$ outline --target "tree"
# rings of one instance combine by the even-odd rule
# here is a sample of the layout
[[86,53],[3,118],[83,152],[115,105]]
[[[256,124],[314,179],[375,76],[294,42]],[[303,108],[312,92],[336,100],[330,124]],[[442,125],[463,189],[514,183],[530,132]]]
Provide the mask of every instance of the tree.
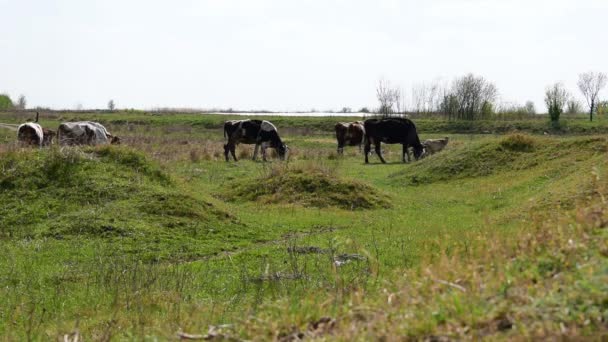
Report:
[[488,114],[494,103],[498,94],[496,86],[482,77],[469,74],[454,81],[452,86],[451,95],[455,95],[458,106],[457,117],[460,119],[471,120],[479,119],[484,114]]
[[370,112],[368,108],[366,107],[364,107],[360,109],[359,112],[362,113],[368,113]]
[[601,101],[597,106],[597,114],[599,115],[603,115],[608,114],[608,101]]
[[438,80],[436,80],[428,84],[424,83],[417,84],[412,87],[412,98],[414,105],[414,110],[418,113],[431,113],[436,111],[440,109],[441,104],[442,100],[442,87]]
[[0,110],[8,110],[13,108],[14,107],[13,103],[11,99],[8,95],[4,94],[0,94]]
[[530,115],[535,115],[536,113],[535,105],[533,101],[527,101],[525,105],[525,109],[527,114]]
[[451,120],[457,118],[458,113],[458,109],[460,108],[457,97],[453,94],[447,94],[443,95],[443,99],[440,105],[440,111],[445,115],[447,115],[449,120]]
[[25,110],[26,108],[26,103],[27,105],[26,99],[24,95],[20,95],[18,99],[18,103],[17,103],[16,107],[21,110]]
[[589,106],[590,110],[590,121],[593,121],[593,114],[596,108],[596,104],[598,103],[598,95],[602,88],[606,86],[608,79],[605,73],[588,72],[579,75],[578,87],[583,94]]
[[341,113],[351,113],[352,111],[353,110],[349,107],[343,107],[341,111]]
[[114,112],[115,106],[114,100],[111,99],[108,103],[107,108],[108,106],[108,110],[112,112],[113,110]]
[[582,112],[582,105],[578,101],[573,98],[569,99],[566,106],[566,113],[571,114],[569,115],[574,115],[578,114]]
[[562,114],[567,101],[569,97],[569,95],[567,91],[562,84],[558,82],[551,86],[547,88],[545,95],[545,102],[547,106],[551,122],[555,125],[558,125],[560,115]]
[[392,86],[387,80],[381,79],[378,84],[376,88],[376,92],[377,98],[380,104],[378,111],[378,113],[385,117],[389,116],[394,113],[394,108],[395,104],[399,103],[400,97],[400,92],[399,88]]

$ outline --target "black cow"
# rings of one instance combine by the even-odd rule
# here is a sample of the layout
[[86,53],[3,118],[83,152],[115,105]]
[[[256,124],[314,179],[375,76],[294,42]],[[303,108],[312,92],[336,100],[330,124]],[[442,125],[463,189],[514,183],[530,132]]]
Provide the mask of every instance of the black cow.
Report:
[[365,145],[364,149],[365,159],[365,163],[368,163],[368,158],[371,148],[371,144],[375,144],[375,151],[382,163],[386,163],[381,153],[381,143],[394,144],[403,144],[402,160],[406,163],[406,154],[409,160],[408,147],[412,147],[414,151],[414,157],[418,159],[423,156],[424,149],[419,139],[414,123],[408,119],[402,118],[385,118],[383,119],[369,119],[364,122],[365,132]]
[[266,161],[266,147],[275,148],[278,154],[280,159],[284,159],[287,151],[287,147],[282,141],[278,134],[276,127],[268,121],[256,120],[234,120],[226,121],[224,125],[224,136],[227,140],[224,149],[226,161],[229,161],[229,152],[236,162],[235,148],[239,143],[248,144],[255,144],[253,160],[256,160],[259,148],[261,144],[263,161]]

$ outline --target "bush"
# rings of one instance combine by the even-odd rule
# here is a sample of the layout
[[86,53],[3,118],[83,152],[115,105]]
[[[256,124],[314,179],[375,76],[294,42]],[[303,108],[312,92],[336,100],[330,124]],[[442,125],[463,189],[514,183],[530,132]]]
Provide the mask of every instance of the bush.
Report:
[[0,94],[0,110],[7,110],[15,108],[11,99],[8,95],[4,94]]

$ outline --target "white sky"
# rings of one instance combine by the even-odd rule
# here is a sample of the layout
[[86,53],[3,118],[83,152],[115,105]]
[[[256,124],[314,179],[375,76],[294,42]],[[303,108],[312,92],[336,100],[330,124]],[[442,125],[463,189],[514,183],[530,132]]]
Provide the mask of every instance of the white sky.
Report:
[[416,1],[378,0],[374,1],[334,0],[181,0],[168,1],[140,0],[0,0],[0,91],[10,94],[13,99],[25,93],[29,106],[45,106],[70,109],[81,103],[85,108],[105,108],[109,99],[114,99],[119,108],[173,107],[296,110],[376,107],[375,86],[381,76],[401,86],[409,93],[413,84],[440,78],[447,82],[468,72],[483,76],[497,84],[502,100],[523,103],[532,99],[539,110],[544,110],[543,95],[546,85],[562,80],[573,94],[580,96],[575,84],[579,73],[592,70],[608,72],[608,0],[438,0]]

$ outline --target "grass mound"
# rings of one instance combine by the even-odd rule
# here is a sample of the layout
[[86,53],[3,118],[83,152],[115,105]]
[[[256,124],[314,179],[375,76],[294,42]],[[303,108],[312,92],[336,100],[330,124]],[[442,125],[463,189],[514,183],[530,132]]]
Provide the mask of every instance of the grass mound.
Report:
[[555,170],[573,167],[573,162],[582,161],[603,154],[608,150],[608,142],[605,138],[591,137],[560,139],[537,137],[521,134],[513,134],[496,140],[480,142],[457,146],[413,164],[410,168],[390,176],[394,178],[403,178],[410,184],[429,183],[454,179],[486,176],[502,172],[523,170],[535,167],[544,167]]
[[359,181],[340,178],[333,169],[313,163],[303,165],[293,166],[279,166],[274,168],[265,176],[238,184],[234,190],[228,196],[228,200],[236,201],[240,200],[276,204],[296,204],[318,208],[335,207],[350,210],[364,209],[387,208],[391,206],[388,197],[371,186]]
[[209,245],[201,244],[210,231],[227,233],[236,225],[232,217],[205,200],[186,193],[160,169],[140,154],[128,149],[108,146],[98,148],[34,150],[5,153],[0,160],[0,217],[0,239],[18,239],[44,237],[62,240],[79,238],[111,240],[122,239],[120,245],[133,252],[142,252],[153,258],[202,255]]
[[508,135],[502,139],[499,143],[502,148],[508,150],[520,152],[529,152],[534,149],[535,141],[531,136],[526,135],[517,133],[518,134],[512,134]]

